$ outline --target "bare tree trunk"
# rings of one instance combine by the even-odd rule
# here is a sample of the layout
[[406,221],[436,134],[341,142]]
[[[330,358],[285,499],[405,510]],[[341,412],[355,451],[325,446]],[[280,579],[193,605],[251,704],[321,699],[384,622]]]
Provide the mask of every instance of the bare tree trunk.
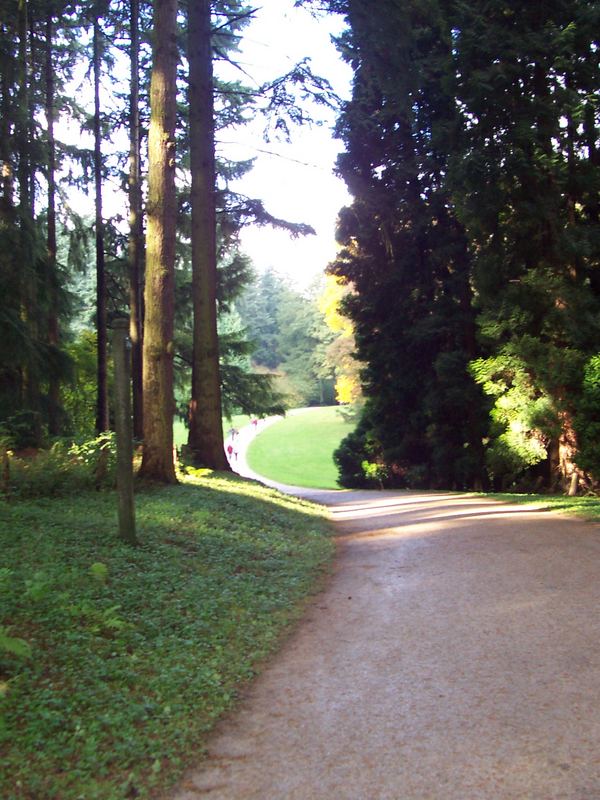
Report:
[[[37,274],[33,249],[34,224],[32,206],[32,179],[30,105],[30,65],[28,55],[28,46],[30,26],[29,4],[26,0],[19,4],[18,17],[18,92],[16,136],[18,144],[18,171],[19,205],[22,273],[21,288],[22,318],[26,321],[32,341],[38,340],[38,312]],[[24,406],[32,412],[31,445],[40,446],[42,437],[40,406],[39,368],[35,356],[30,356],[22,372],[22,397]]]
[[130,7],[130,134],[129,195],[129,218],[130,230],[128,256],[129,260],[129,289],[130,323],[129,334],[132,350],[133,422],[134,438],[141,440],[143,436],[142,332],[143,302],[143,247],[142,200],[140,162],[139,68],[139,0],[131,0]]
[[[36,51],[35,19],[30,14],[29,19],[28,33],[29,35],[29,73],[32,84],[36,69],[37,52]],[[28,122],[28,138],[31,145],[35,140],[36,123],[35,120],[35,103],[33,91],[28,91],[28,108],[27,112]],[[36,189],[36,176],[30,160],[29,175],[29,202],[31,219],[35,219]]]
[[102,165],[100,111],[100,77],[101,67],[100,20],[96,11],[93,26],[93,63],[94,85],[94,118],[93,122],[94,138],[94,153],[96,252],[96,290],[97,364],[97,404],[96,431],[100,433],[109,429],[108,389],[107,376],[107,316],[103,210],[102,197]]
[[561,483],[564,491],[568,492],[569,496],[573,496],[577,494],[578,487],[581,476],[575,462],[578,449],[576,435],[571,414],[567,411],[563,411],[559,413],[559,418],[561,425],[561,430],[558,441],[559,468]]
[[[0,211],[5,215],[13,206],[13,190],[14,174],[13,155],[11,151],[11,136],[10,125],[12,108],[11,103],[10,87],[14,65],[11,58],[3,58],[0,71],[1,102],[0,113],[0,157],[2,204]],[[2,26],[1,31],[7,35],[6,27]]]
[[229,470],[223,441],[216,298],[217,266],[216,241],[214,120],[210,0],[198,0],[189,3],[188,12],[189,97],[192,229],[192,284],[194,312],[194,337],[192,379],[192,395],[189,413],[190,426],[189,447],[194,463],[219,470]]
[[150,93],[151,99],[151,114],[149,138],[149,167],[147,212],[145,310],[143,349],[144,446],[141,473],[146,478],[167,483],[176,482],[173,458],[173,416],[174,412],[173,379],[174,277],[176,212],[175,171],[176,77],[178,57],[176,20],[177,14],[177,0],[156,0],[154,7],[154,29],[153,62]]
[[[47,329],[48,341],[51,346],[57,347],[59,343],[59,325],[57,305],[57,278],[56,274],[57,254],[56,219],[56,184],[55,180],[56,164],[54,129],[54,79],[52,54],[53,36],[53,10],[50,6],[46,20],[46,112],[48,135],[47,173],[48,191],[47,252],[47,282],[49,301],[47,321]],[[51,436],[60,435],[60,383],[53,369],[49,377],[48,402],[48,431]]]

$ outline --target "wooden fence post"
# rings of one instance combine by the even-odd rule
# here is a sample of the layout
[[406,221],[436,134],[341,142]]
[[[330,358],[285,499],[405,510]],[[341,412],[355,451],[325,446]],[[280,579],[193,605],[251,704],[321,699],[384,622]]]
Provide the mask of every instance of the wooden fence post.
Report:
[[117,475],[119,532],[120,538],[125,542],[132,545],[138,545],[135,527],[135,511],[133,485],[133,452],[131,406],[130,358],[131,344],[128,337],[129,321],[125,318],[119,318],[113,321],[113,356],[115,368],[115,420],[117,451]]

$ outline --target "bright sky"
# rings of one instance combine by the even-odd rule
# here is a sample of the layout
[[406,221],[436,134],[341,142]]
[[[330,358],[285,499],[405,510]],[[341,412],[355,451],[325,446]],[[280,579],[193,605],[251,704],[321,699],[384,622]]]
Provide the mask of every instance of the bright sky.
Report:
[[[243,249],[252,259],[259,272],[271,267],[288,275],[298,287],[306,287],[322,272],[335,254],[335,222],[339,209],[350,201],[343,181],[333,175],[336,156],[343,145],[331,135],[335,114],[317,106],[312,115],[326,120],[324,126],[292,130],[292,143],[263,141],[260,126],[236,132],[225,131],[219,147],[235,158],[256,158],[254,169],[233,187],[240,192],[263,200],[268,211],[276,217],[312,225],[318,235],[291,239],[287,233],[263,227],[246,229],[242,235]],[[339,57],[330,37],[342,31],[342,20],[337,17],[313,18],[305,9],[294,9],[293,0],[263,0],[254,20],[244,31],[241,54],[237,59],[258,84],[287,72],[295,64],[309,55],[313,72],[328,79],[337,93],[345,99],[350,95],[351,70]],[[236,72],[235,78],[247,81],[247,77]],[[272,155],[259,150],[271,151]]]
[[[292,142],[263,141],[261,121],[239,130],[224,130],[216,148],[233,159],[256,158],[254,170],[231,187],[240,193],[263,201],[268,212],[274,216],[294,222],[309,223],[316,231],[316,235],[292,239],[287,233],[266,227],[245,229],[242,234],[242,248],[251,257],[258,272],[271,267],[287,275],[298,288],[306,288],[325,268],[335,254],[335,223],[338,211],[350,201],[342,180],[333,175],[336,157],[343,145],[331,135],[336,114],[323,107],[314,107],[311,115],[324,121],[321,127],[304,127],[291,131]],[[243,31],[241,53],[234,57],[247,74],[221,64],[218,68],[223,77],[256,86],[286,73],[306,56],[310,56],[312,72],[329,80],[335,92],[345,99],[350,95],[351,70],[339,57],[331,38],[343,30],[343,22],[338,16],[322,16],[317,20],[305,9],[294,8],[294,0],[256,0],[260,5],[253,20]],[[126,214],[122,189],[118,182],[109,180],[104,187],[104,215]],[[92,148],[91,135],[82,135],[79,126],[62,121],[60,127],[61,138],[74,144],[84,141]],[[93,192],[88,196],[72,190],[72,202],[84,213],[93,214]],[[92,95],[84,82],[84,93],[92,104]],[[123,133],[122,149],[127,150],[128,144]],[[104,92],[101,101],[105,103],[111,98]]]

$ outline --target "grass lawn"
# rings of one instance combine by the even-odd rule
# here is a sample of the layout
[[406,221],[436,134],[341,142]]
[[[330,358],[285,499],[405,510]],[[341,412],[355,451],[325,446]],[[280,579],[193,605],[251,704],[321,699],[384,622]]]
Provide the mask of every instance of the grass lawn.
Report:
[[[174,423],[174,444],[178,448],[187,443],[188,439],[188,430],[183,421],[177,418]],[[225,436],[228,430],[232,427],[239,429],[249,423],[251,418],[246,415],[234,415],[231,420],[223,418],[223,428]]]
[[495,499],[517,504],[535,504],[544,510],[557,511],[574,515],[596,522],[600,521],[600,497],[570,497],[562,495],[547,495],[504,493],[493,493],[485,496]]
[[121,800],[146,797],[173,784],[186,765],[200,753],[207,733],[218,716],[235,700],[237,688],[254,674],[262,659],[275,647],[284,627],[298,614],[303,600],[314,588],[333,550],[321,509],[244,480],[203,472],[176,486],[143,490],[137,494],[138,548],[125,547],[116,539],[116,498],[113,492],[83,492],[60,498],[0,502],[0,796],[5,800]]
[[250,444],[247,456],[248,463],[252,470],[265,477],[287,484],[312,488],[337,489],[337,469],[333,461],[333,453],[345,436],[353,430],[354,424],[344,420],[338,407],[309,409],[289,416],[265,429]]

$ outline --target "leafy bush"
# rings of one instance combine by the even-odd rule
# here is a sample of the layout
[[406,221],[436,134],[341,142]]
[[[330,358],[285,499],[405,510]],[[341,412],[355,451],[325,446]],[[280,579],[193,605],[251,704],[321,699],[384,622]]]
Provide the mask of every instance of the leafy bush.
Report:
[[585,471],[591,473],[596,480],[600,480],[600,354],[591,358],[585,366],[582,387],[582,393],[574,423],[578,438],[579,450],[577,457],[577,465]]
[[91,488],[106,488],[115,485],[116,463],[116,446],[114,433],[106,432],[93,440],[79,444],[68,445],[62,442],[57,442],[48,450],[42,450],[31,456],[21,458],[11,454],[9,462],[8,491],[10,495],[22,498],[60,496]]
[[[72,364],[72,381],[66,383],[62,390],[62,403],[66,419],[73,434],[90,437],[94,437],[95,427],[96,405],[96,354],[97,350],[96,333],[88,330],[82,332],[76,340],[67,346],[67,351]],[[108,368],[109,392],[113,379],[113,370]]]
[[366,486],[366,479],[363,467],[363,464],[368,462],[368,458],[365,445],[364,437],[358,429],[344,438],[337,450],[334,451],[333,457],[339,471],[339,481],[340,485],[346,488],[357,488]]
[[382,489],[384,488],[384,482],[388,479],[390,470],[388,466],[383,463],[377,462],[371,462],[364,460],[361,465],[365,477],[368,482],[377,486]]

